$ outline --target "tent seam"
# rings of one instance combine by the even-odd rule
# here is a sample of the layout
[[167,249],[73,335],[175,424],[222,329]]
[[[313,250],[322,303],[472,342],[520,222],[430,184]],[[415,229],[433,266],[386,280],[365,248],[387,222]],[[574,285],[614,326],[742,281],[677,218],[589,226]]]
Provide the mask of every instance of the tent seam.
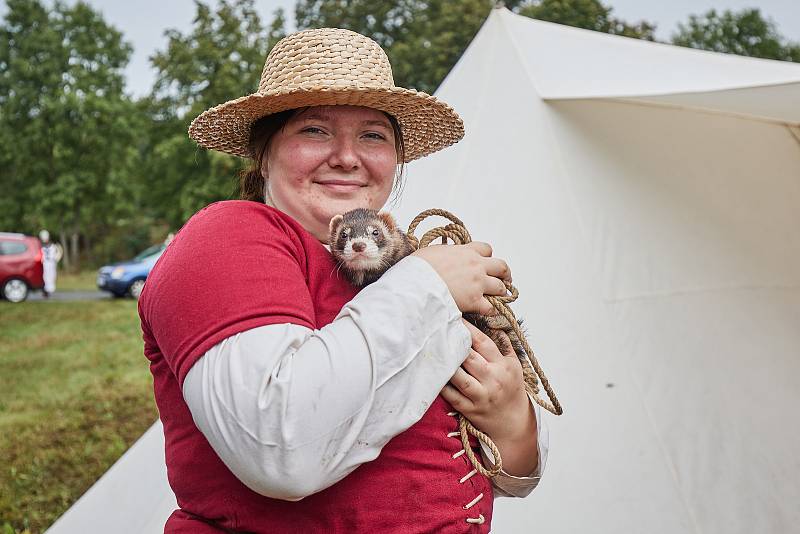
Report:
[[502,28],[512,45],[515,54],[518,59],[518,63],[521,64],[534,90],[539,97],[543,99],[541,91],[536,81],[536,76],[531,72],[527,63],[521,53],[520,47],[514,37],[513,32],[509,30],[503,17],[508,15],[517,16],[521,16],[515,14],[506,8],[500,10],[499,16]]
[[740,284],[742,285],[718,286],[706,288],[688,289],[683,290],[645,293],[636,294],[617,298],[603,297],[604,302],[612,304],[630,302],[640,300],[644,300],[697,295],[727,291],[757,291],[764,290],[771,291],[800,290],[800,285],[796,284],[753,285]]
[[695,90],[683,90],[659,92],[614,93],[602,95],[582,95],[578,94],[569,96],[541,96],[546,100],[563,100],[586,99],[625,98],[639,98],[669,96],[682,95],[691,95],[715,93],[749,89],[760,89],[787,86],[800,84],[800,78],[791,80],[776,82],[767,82],[742,85],[738,84],[734,85],[727,85],[716,88],[701,89]]
[[599,98],[574,99],[570,99],[575,101],[584,100],[589,100],[619,103],[636,106],[647,107],[685,111],[728,117],[775,125],[796,126],[800,126],[800,122],[796,123],[792,122],[769,118],[757,115],[717,110],[705,107],[674,104],[627,98],[607,97]]
[[800,124],[786,124],[786,126],[790,133],[794,138],[797,142],[799,146],[800,144]]

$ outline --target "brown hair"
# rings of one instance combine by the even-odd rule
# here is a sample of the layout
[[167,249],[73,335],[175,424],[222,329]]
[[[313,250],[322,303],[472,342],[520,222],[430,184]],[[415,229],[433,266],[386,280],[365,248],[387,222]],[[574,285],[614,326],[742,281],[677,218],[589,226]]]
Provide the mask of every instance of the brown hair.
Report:
[[[251,127],[248,145],[249,150],[254,158],[249,168],[242,170],[239,176],[240,194],[241,199],[265,203],[266,180],[262,174],[262,162],[266,153],[269,149],[272,138],[277,132],[281,131],[289,120],[296,114],[308,108],[299,108],[280,112],[263,117],[255,121]],[[384,112],[391,124],[394,134],[398,165],[393,186],[394,197],[393,202],[398,197],[402,189],[402,176],[404,168],[405,150],[401,127],[396,118],[389,114]]]

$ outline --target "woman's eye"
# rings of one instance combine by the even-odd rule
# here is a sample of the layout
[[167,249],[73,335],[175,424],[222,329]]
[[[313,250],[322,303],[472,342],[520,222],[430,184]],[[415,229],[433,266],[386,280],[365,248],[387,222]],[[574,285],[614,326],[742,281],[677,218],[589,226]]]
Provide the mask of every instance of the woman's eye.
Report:
[[303,132],[312,133],[323,133],[325,132],[321,129],[316,127],[307,127],[302,130]]
[[384,140],[387,138],[383,135],[379,133],[375,132],[370,132],[365,134],[365,137],[367,137],[371,139]]

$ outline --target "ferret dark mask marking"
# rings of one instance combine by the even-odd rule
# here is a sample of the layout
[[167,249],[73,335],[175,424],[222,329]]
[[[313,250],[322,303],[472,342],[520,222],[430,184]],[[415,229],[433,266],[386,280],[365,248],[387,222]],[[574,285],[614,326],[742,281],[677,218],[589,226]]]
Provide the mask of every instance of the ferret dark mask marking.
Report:
[[[329,241],[332,254],[344,276],[355,286],[362,287],[374,282],[390,267],[415,250],[409,239],[397,226],[392,216],[388,213],[359,208],[331,218],[329,228],[330,234]],[[464,313],[464,318],[477,327],[493,340],[503,354],[508,354],[512,348],[518,355],[525,354],[523,346],[510,324],[503,316],[486,317],[475,313]],[[498,335],[499,330],[505,332],[511,341],[510,348],[504,336]]]

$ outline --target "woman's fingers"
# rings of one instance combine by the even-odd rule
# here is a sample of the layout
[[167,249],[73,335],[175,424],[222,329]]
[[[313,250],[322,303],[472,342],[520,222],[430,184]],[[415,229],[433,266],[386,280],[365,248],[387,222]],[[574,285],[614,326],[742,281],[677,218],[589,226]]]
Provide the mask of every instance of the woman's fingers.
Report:
[[508,281],[509,283],[512,282],[511,270],[506,262],[499,258],[486,258],[484,262],[486,266],[486,273],[491,276],[495,277],[499,279]]
[[510,282],[512,282],[511,271],[507,263],[501,259],[492,257],[493,249],[489,243],[473,241],[465,246],[474,250],[480,255],[484,257],[484,267],[486,270],[486,274]]
[[[471,349],[469,354],[462,364],[463,371],[466,371],[467,375],[482,384],[490,379],[490,370],[488,362],[484,357],[474,350]],[[458,376],[458,371],[454,378]]]
[[484,284],[484,295],[505,296],[508,294],[507,289],[503,281],[499,279],[492,276],[488,276],[490,277],[486,277]]
[[498,315],[498,312],[488,299],[482,297],[479,302],[477,313],[487,316],[493,316]]
[[488,243],[482,242],[473,241],[463,246],[473,249],[482,256],[487,257],[491,257],[493,252],[492,247]]
[[489,362],[498,360],[503,358],[503,356],[494,342],[484,333],[472,324],[467,321],[462,319],[462,320],[469,330],[472,337],[472,349]]
[[453,386],[448,383],[442,388],[441,393],[442,397],[456,410],[460,412],[470,412],[474,407],[474,403]]
[[463,312],[475,312],[485,315],[497,315],[497,312],[485,296],[506,296],[508,293],[503,281],[510,282],[511,273],[505,261],[492,257],[492,247],[486,242],[472,242],[466,245],[446,246],[430,246],[417,250],[413,254],[429,263],[446,284],[458,308]]
[[483,396],[483,387],[478,379],[460,367],[459,367],[453,376],[450,380],[450,384],[454,386],[460,393],[474,402],[479,401]]

